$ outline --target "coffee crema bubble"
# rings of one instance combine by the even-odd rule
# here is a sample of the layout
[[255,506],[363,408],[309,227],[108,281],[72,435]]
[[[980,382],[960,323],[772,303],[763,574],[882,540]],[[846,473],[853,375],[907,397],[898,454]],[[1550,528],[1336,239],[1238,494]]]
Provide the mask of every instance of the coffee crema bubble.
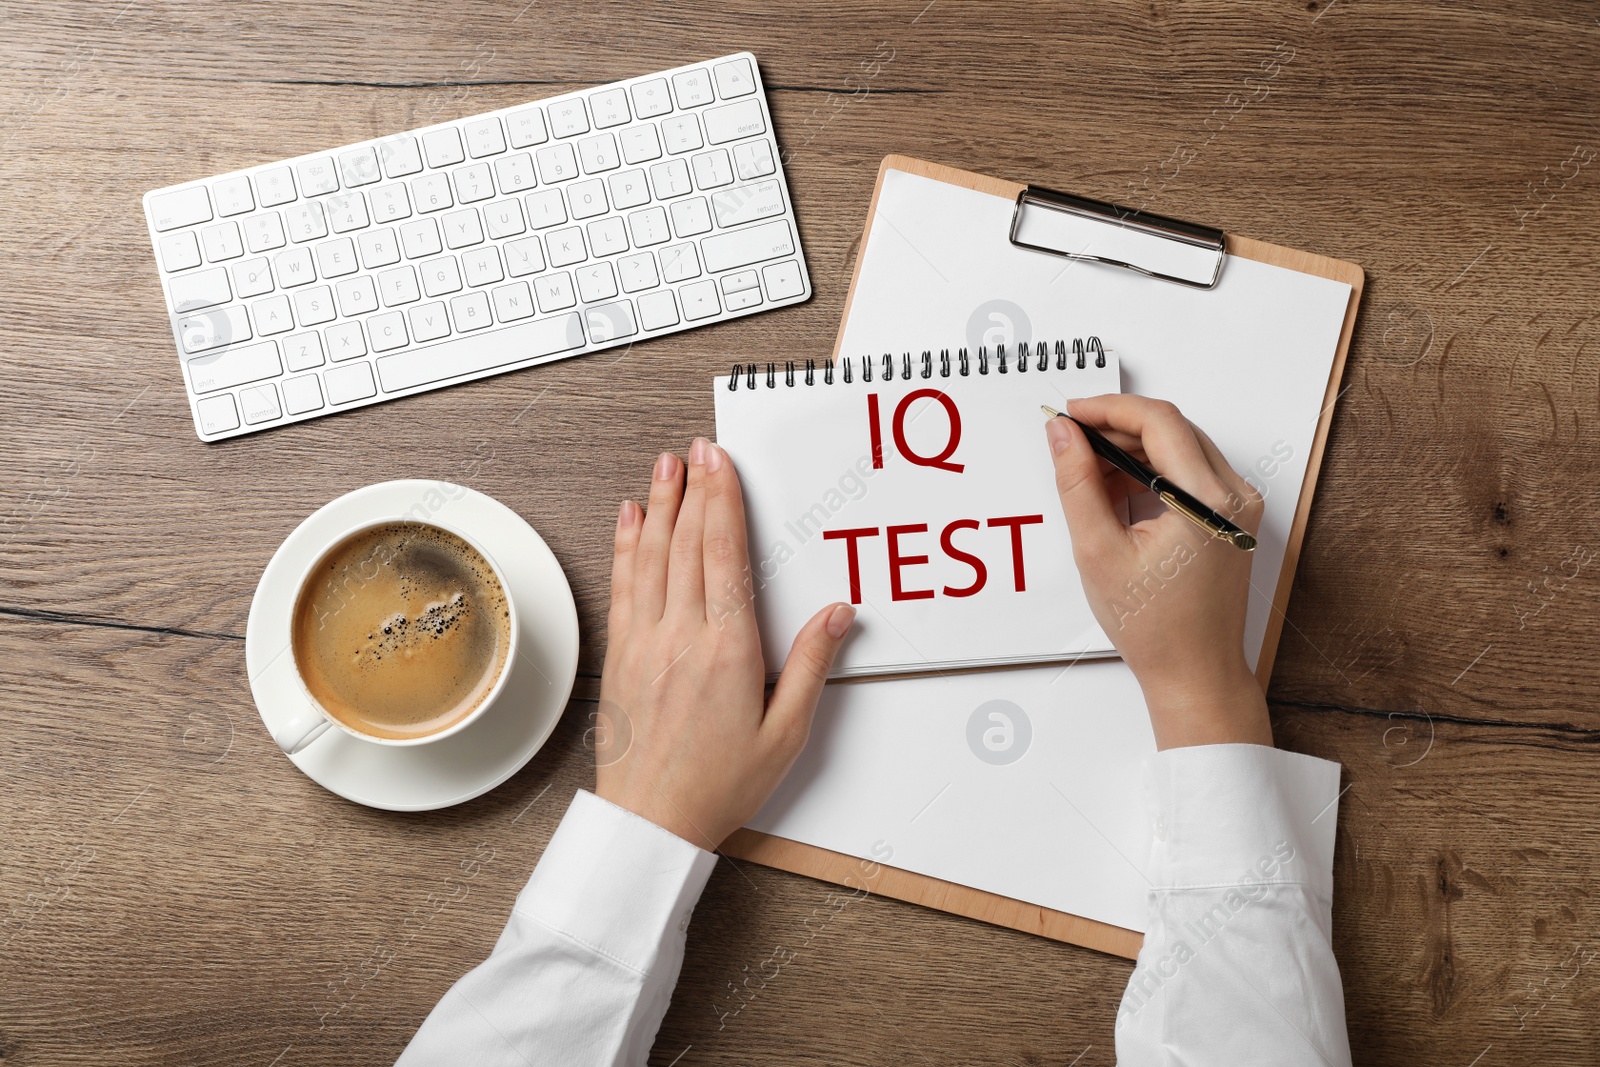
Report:
[[484,557],[458,536],[429,524],[399,521],[361,531],[329,549],[313,570],[297,598],[292,621],[292,646],[296,665],[314,699],[332,716],[360,733],[397,740],[421,737],[447,729],[476,710],[494,686],[510,655],[510,614],[505,591]]

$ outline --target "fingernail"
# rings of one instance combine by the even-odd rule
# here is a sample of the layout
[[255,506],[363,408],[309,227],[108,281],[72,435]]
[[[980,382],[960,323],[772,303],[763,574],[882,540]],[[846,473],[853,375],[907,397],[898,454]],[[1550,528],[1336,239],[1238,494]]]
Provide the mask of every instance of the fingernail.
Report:
[[1051,418],[1046,425],[1047,439],[1053,454],[1060,455],[1072,446],[1071,430],[1067,424],[1068,420],[1060,418]]
[[706,470],[709,474],[720,470],[726,457],[726,453],[716,444],[706,442],[705,457]]
[[633,501],[625,498],[620,505],[618,519],[618,528],[627,528],[632,526],[636,515],[636,507]]
[[828,617],[825,627],[830,636],[836,640],[844,637],[850,628],[856,615],[856,610],[849,605],[841,604],[835,607]]
[[661,454],[655,467],[654,476],[657,480],[669,480],[676,472],[677,457],[670,452]]
[[707,442],[704,438],[698,437],[693,440],[689,453],[689,460],[692,465],[704,465],[705,459],[706,446]]

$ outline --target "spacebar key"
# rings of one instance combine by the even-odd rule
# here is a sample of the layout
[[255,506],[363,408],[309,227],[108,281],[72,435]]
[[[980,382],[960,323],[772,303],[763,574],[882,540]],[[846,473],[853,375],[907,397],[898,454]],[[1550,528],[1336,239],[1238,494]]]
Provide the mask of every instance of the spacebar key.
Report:
[[725,232],[703,239],[701,243],[705,270],[713,274],[780,256],[792,255],[795,251],[788,220],[775,221]]
[[476,334],[379,358],[376,362],[383,392],[394,392],[515,363],[585,347],[588,342],[578,313],[569,313],[505,328],[490,333]]

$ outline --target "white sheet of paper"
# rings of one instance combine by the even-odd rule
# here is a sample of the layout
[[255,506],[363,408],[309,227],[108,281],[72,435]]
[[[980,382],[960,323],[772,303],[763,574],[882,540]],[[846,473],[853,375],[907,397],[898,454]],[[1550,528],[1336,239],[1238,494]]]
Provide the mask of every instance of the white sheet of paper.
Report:
[[[1350,285],[1231,256],[1214,291],[1195,290],[1115,268],[1018,249],[1007,240],[1012,200],[893,170],[885,175],[842,337],[842,353],[938,349],[961,337],[971,345],[1093,333],[1121,358],[1122,390],[1174,400],[1267,499],[1255,557],[1245,647],[1252,666],[1259,656],[1349,297]],[[1142,696],[1121,660],[972,676],[830,684],[812,742],[779,792],[751,825],[766,832],[866,858],[880,839],[895,848],[891,865],[1133,929],[1143,929],[1146,885],[1129,868],[1143,863],[1149,843],[1137,790],[1139,765],[1152,749]],[[1014,765],[995,768],[974,755],[957,727],[978,703],[998,698],[1025,708],[1036,729],[1031,750]]]
[[[1117,390],[1115,357],[1058,367],[1052,355],[1043,371],[1030,354],[1029,371],[1018,372],[1014,352],[1003,375],[992,355],[983,374],[974,356],[964,377],[955,358],[947,376],[937,358],[924,379],[915,355],[909,380],[897,351],[892,382],[883,379],[881,356],[873,357],[874,378],[864,381],[857,358],[852,382],[836,371],[831,385],[818,372],[809,386],[799,372],[790,386],[779,371],[770,389],[761,371],[752,390],[745,375],[731,391],[722,377],[715,386],[718,440],[739,470],[748,519],[754,600],[769,671],[781,668],[796,632],[832,600],[858,604],[856,629],[835,663],[834,677],[934,669],[947,666],[1047,661],[1114,651],[1084,597],[1053,479],[1040,404],[1064,407],[1067,399]],[[745,599],[732,592],[711,605],[712,611],[741,609]],[[875,409],[879,448],[872,447]]]

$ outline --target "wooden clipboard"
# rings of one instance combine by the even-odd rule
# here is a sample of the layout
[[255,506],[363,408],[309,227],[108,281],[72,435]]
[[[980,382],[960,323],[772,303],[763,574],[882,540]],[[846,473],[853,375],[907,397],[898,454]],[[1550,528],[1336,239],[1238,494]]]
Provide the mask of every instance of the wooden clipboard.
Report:
[[[740,829],[723,844],[722,851],[730,856],[801,874],[862,892],[870,892],[1131,959],[1137,956],[1144,935],[1134,931],[996,894],[748,829]],[[1256,673],[1263,690],[1268,686],[1308,517],[1364,285],[1364,270],[1353,263],[1230,234],[1225,236],[1226,254],[1350,284],[1351,290],[1274,597]],[[1028,186],[899,155],[883,159],[867,214],[867,229],[875,216],[885,174],[893,169],[1015,201]],[[862,266],[859,250],[833,356],[837,357]]]

